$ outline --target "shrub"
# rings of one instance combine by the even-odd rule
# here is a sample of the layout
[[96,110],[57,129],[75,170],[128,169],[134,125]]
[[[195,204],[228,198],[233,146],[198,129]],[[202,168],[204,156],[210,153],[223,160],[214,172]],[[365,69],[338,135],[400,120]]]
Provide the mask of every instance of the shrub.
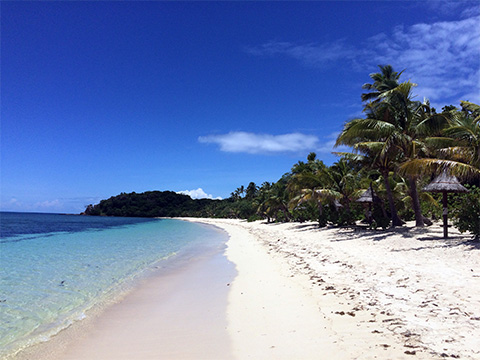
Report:
[[476,240],[480,240],[480,187],[465,185],[471,192],[456,196],[452,208],[453,222],[455,227],[462,233],[469,231],[474,235]]

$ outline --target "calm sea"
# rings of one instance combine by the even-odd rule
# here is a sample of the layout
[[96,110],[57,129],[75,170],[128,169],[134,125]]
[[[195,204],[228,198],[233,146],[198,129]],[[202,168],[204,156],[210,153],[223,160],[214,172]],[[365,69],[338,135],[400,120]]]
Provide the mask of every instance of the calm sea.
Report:
[[161,219],[92,217],[50,214],[14,213],[1,212],[0,220],[0,359],[22,348],[48,339],[77,320],[83,319],[88,309],[117,295],[136,279],[145,274],[146,270],[164,264],[166,260],[173,261],[181,255],[204,246],[217,246],[226,240],[226,235],[214,228],[177,220]]

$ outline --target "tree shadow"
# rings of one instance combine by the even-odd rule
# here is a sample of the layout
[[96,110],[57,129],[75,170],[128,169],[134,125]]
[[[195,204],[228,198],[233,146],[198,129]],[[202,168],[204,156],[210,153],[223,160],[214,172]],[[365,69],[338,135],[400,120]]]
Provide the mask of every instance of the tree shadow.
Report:
[[372,229],[367,225],[359,224],[340,227],[335,227],[342,230],[340,234],[347,237],[345,238],[340,238],[332,240],[332,242],[339,241],[346,241],[364,238],[368,238],[368,240],[376,241],[380,241],[385,239],[393,235],[397,235],[398,234],[404,237],[411,238],[416,236],[410,232],[408,228],[403,228],[395,227],[397,228],[379,229]]
[[381,241],[385,240],[393,235],[398,235],[406,239],[414,239],[423,242],[431,242],[431,244],[415,248],[396,250],[391,251],[401,251],[418,250],[436,248],[450,248],[462,246],[467,250],[476,250],[480,249],[480,242],[474,240],[471,234],[465,234],[465,235],[456,233],[452,234],[447,238],[443,238],[443,229],[434,225],[426,227],[421,227],[407,226],[385,229],[371,229],[367,226],[362,224],[360,225],[355,225],[339,228],[345,231],[339,232],[339,237],[330,241],[334,242],[345,241],[350,241],[358,239],[363,239],[373,241]]
[[[319,227],[318,223],[293,223],[293,229],[302,232],[313,231],[320,233],[324,230],[339,229],[338,233],[335,239],[330,239],[331,242],[338,242],[351,241],[361,239],[372,241],[383,241],[395,234],[407,239],[414,239],[423,242],[432,242],[428,245],[415,248],[392,250],[393,251],[404,251],[419,250],[437,248],[450,248],[464,246],[465,250],[480,250],[480,242],[473,240],[471,235],[467,234],[452,233],[447,239],[443,238],[443,228],[437,224],[424,227],[416,227],[411,225],[385,229],[371,229],[368,224],[358,224],[352,225]],[[263,222],[264,224],[272,226],[280,225],[285,223],[270,222],[272,223]]]
[[299,224],[294,226],[295,231],[296,230],[303,231],[317,230],[326,229],[326,227],[321,227],[317,224],[311,223],[307,223],[309,224]]
[[412,248],[404,249],[396,249],[391,251],[394,252],[398,252],[417,251],[433,249],[440,248],[445,248],[443,249],[458,247],[463,246],[465,251],[478,250],[480,249],[480,244],[478,241],[466,240],[468,241],[463,241],[455,243],[444,243],[436,244],[429,246],[424,246]]

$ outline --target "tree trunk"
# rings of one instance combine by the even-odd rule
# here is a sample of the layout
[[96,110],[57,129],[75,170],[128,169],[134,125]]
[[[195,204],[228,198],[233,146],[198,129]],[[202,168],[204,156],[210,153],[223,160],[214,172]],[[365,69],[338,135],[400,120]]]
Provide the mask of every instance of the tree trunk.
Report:
[[326,226],[326,223],[324,223],[323,214],[323,206],[321,202],[319,200],[318,202],[318,210],[319,216],[318,220],[319,224],[319,227],[323,227]]
[[345,205],[347,216],[348,216],[347,223],[350,224],[352,223],[352,216],[351,212],[350,201],[348,197],[346,195],[345,198]]
[[446,191],[444,191],[443,194],[442,202],[443,204],[443,230],[444,238],[448,238],[448,196]]
[[292,220],[288,210],[288,208],[286,208],[282,203],[282,211],[284,215],[288,222],[290,222]]
[[413,209],[415,214],[416,224],[417,227],[421,227],[425,226],[423,216],[421,212],[419,197],[417,189],[416,181],[416,177],[410,176],[408,177],[410,188],[410,194],[412,199],[412,203]]
[[400,226],[404,225],[402,221],[398,216],[394,201],[393,195],[388,179],[388,171],[382,171],[382,175],[384,180],[387,196],[389,204],[392,222],[392,227]]

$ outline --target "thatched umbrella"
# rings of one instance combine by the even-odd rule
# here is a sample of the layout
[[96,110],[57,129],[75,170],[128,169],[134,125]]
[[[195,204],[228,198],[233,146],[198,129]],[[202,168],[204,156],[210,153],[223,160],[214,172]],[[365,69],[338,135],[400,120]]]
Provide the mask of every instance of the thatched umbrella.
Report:
[[370,186],[356,201],[356,202],[365,203],[373,203],[375,194],[374,196],[373,190]]
[[370,224],[372,221],[372,204],[375,202],[380,202],[380,199],[376,196],[374,192],[371,183],[370,186],[356,201],[357,202],[368,204],[369,212],[368,210],[367,220]]
[[456,177],[443,172],[439,175],[429,184],[423,188],[423,191],[432,192],[439,192],[443,193],[443,216],[444,238],[448,238],[448,197],[447,193],[451,192],[454,193],[464,193],[470,191],[463,186],[462,186]]

